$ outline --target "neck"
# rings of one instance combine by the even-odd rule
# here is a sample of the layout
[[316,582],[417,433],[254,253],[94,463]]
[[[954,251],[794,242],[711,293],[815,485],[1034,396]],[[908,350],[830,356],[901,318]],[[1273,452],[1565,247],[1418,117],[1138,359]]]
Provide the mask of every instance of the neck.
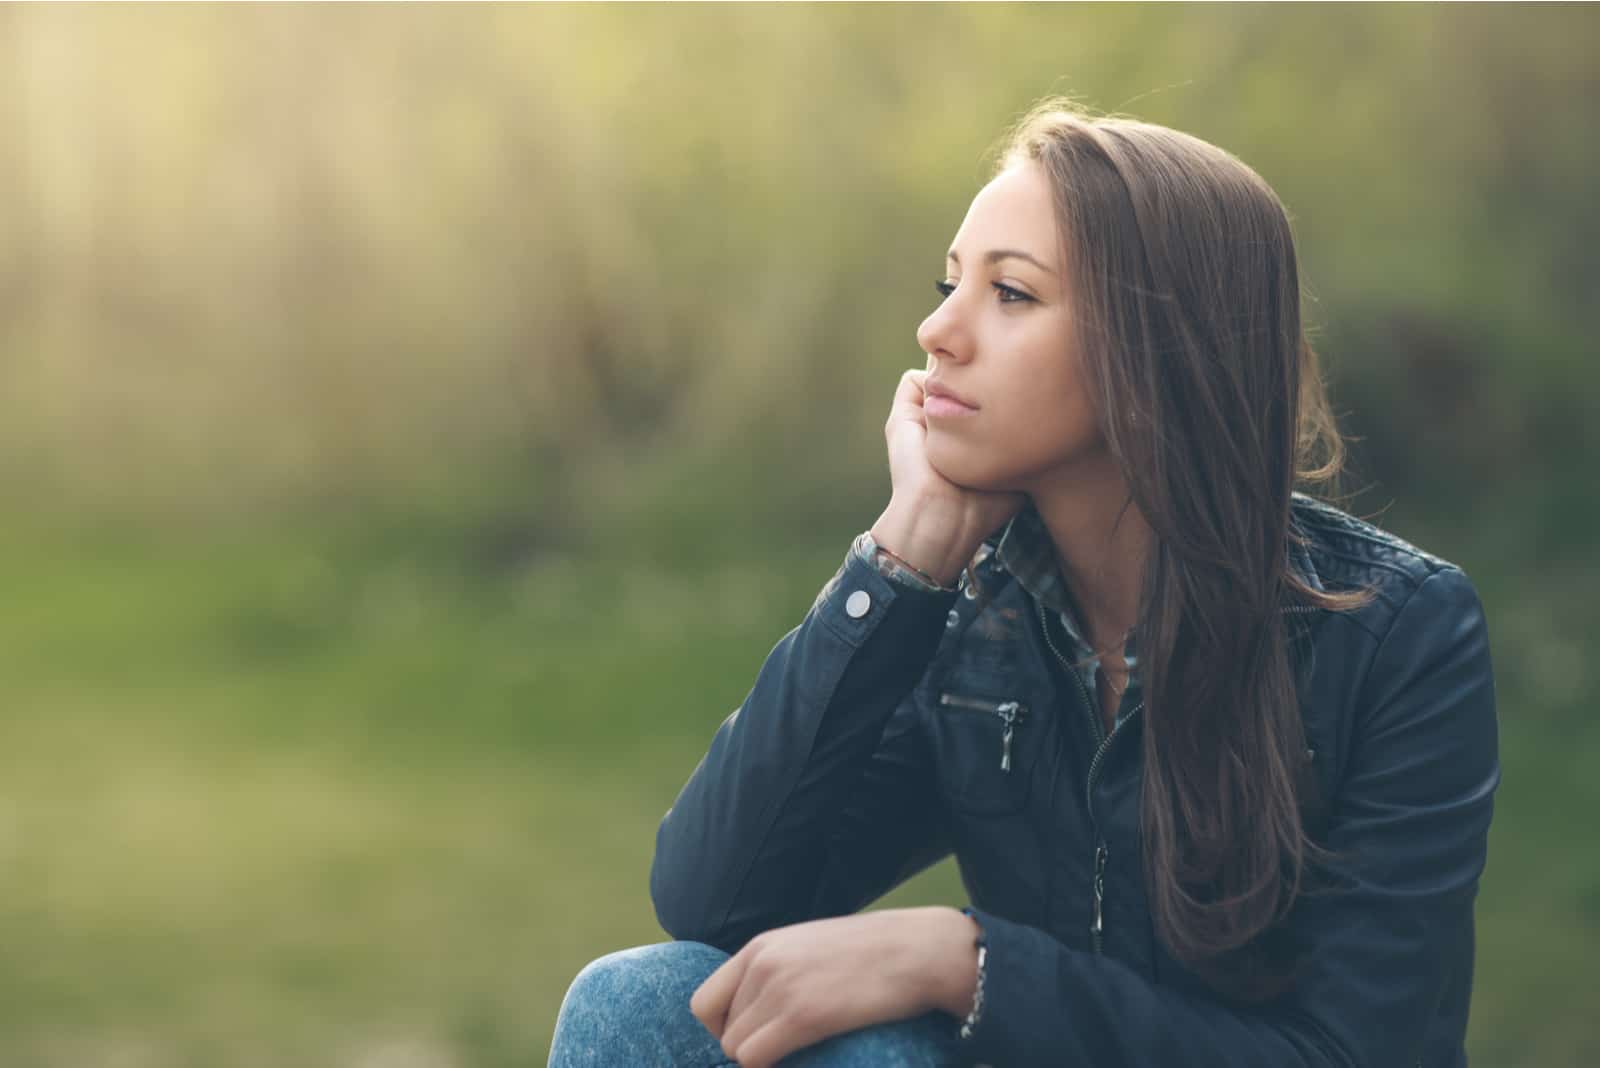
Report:
[[1126,483],[1108,457],[1102,456],[1033,486],[1029,495],[1055,546],[1057,561],[1084,625],[1096,647],[1108,646],[1120,653],[1122,638],[1137,619],[1144,571],[1154,536],[1140,511],[1129,499]]

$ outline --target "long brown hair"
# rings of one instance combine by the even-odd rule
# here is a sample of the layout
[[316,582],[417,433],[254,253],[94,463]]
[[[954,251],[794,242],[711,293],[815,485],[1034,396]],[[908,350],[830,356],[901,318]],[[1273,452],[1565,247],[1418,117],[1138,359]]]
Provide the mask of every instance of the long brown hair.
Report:
[[1263,178],[1230,154],[1189,134],[1129,119],[1090,116],[1071,102],[1054,96],[1032,107],[1003,140],[995,173],[1017,164],[1040,164],[1051,182],[1059,238],[1086,379],[1109,450],[1155,537],[1140,598],[1138,664],[1145,704],[1141,816],[1147,885],[1157,933],[1170,953],[1222,994],[1245,1000],[1264,1000],[1292,984],[1294,964],[1263,936],[1286,916],[1315,866],[1330,857],[1308,834],[1300,812],[1315,790],[1297,701],[1288,605],[1344,611],[1366,601],[1366,591],[1321,592],[1305,584],[1289,563],[1292,491],[1336,477],[1345,453],[1301,319],[1298,269],[1288,216]]

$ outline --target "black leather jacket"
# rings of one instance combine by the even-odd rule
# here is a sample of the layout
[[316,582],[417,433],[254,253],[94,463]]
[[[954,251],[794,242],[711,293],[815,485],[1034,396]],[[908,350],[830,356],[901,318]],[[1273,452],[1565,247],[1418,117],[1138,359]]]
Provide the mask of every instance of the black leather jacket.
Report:
[[[1372,587],[1377,597],[1353,613],[1306,612],[1298,662],[1302,715],[1327,804],[1316,820],[1318,840],[1347,856],[1342,892],[1301,898],[1285,923],[1310,955],[1291,992],[1265,1005],[1232,1004],[1170,958],[1155,936],[1144,890],[1138,813],[1143,716],[1132,715],[1105,738],[1082,688],[1052,662],[1031,597],[986,553],[978,574],[990,600],[910,589],[852,555],[825,586],[802,623],[775,645],[743,705],[725,720],[658,830],[650,887],[659,922],[670,935],[735,951],[761,930],[856,911],[953,851],[989,946],[983,1015],[970,1040],[972,1059],[1001,1068],[1032,1066],[1462,1066],[1473,962],[1473,908],[1499,774],[1494,690],[1485,621],[1478,595],[1462,570],[1346,513],[1296,494],[1292,516],[1310,542],[1293,564],[1318,588]],[[1097,860],[1101,861],[1100,932],[1094,935]],[[1027,711],[1020,721],[994,709],[1012,700]],[[1006,726],[1012,727],[1009,769],[1001,769]]]

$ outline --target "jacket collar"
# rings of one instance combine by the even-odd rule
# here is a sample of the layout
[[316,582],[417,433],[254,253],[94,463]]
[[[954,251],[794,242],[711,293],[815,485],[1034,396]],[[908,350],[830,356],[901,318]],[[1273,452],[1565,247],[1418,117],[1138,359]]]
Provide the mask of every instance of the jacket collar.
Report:
[[1325,588],[1313,563],[1309,548],[1311,541],[1310,536],[1300,522],[1296,513],[1297,507],[1315,504],[1314,499],[1302,493],[1296,492],[1291,495],[1290,534],[1288,541],[1288,558],[1290,567],[1308,587],[1323,593]]

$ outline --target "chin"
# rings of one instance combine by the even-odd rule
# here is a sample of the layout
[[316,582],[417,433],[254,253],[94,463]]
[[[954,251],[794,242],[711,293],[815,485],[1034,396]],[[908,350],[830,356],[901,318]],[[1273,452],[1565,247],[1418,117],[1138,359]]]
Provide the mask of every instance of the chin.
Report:
[[930,433],[926,439],[926,453],[930,466],[944,478],[962,488],[981,491],[993,491],[1006,489],[1003,473],[996,470],[994,464],[985,458],[979,450],[968,444],[952,440],[946,435]]

